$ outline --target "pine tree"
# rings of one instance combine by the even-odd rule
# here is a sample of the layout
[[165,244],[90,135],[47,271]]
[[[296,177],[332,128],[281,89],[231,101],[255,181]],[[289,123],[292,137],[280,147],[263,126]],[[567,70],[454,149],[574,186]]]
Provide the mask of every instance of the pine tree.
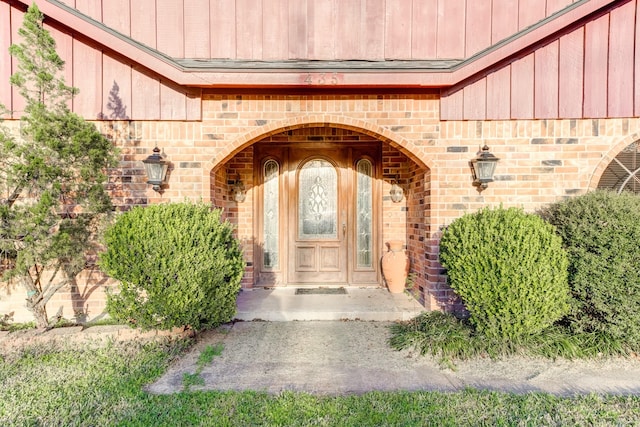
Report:
[[77,89],[66,85],[61,74],[65,64],[57,53],[54,39],[43,26],[43,15],[34,3],[25,13],[23,25],[18,31],[20,42],[10,46],[10,53],[17,61],[17,70],[10,81],[27,103],[21,117],[20,135],[12,136],[5,128],[0,136],[0,252],[5,260],[2,278],[9,286],[21,282],[27,293],[27,308],[33,313],[37,326],[43,328],[49,326],[46,304],[57,291],[74,280],[75,276],[84,269],[87,251],[91,248],[101,219],[113,208],[105,187],[107,168],[116,166],[117,156],[115,148],[93,125],[71,111],[68,106]]

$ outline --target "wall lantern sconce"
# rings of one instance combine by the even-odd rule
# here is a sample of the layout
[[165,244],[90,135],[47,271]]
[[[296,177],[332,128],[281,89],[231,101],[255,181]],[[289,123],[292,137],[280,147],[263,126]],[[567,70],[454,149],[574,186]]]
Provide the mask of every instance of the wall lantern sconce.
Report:
[[156,146],[153,150],[153,154],[144,159],[143,161],[147,177],[148,178],[147,183],[153,185],[153,189],[157,192],[161,192],[161,186],[165,181],[169,163],[163,154],[160,154],[160,149]]
[[497,163],[500,159],[489,152],[489,147],[485,144],[475,158],[470,161],[472,167],[473,185],[477,187],[478,192],[481,192],[488,187],[488,183],[493,182],[493,177]]
[[234,200],[238,203],[240,203],[244,202],[246,197],[246,193],[244,185],[241,179],[240,180],[240,175],[238,174],[234,184],[233,187],[233,196]]
[[392,202],[397,203],[398,203],[403,199],[404,193],[402,188],[398,185],[398,181],[397,177],[392,181],[392,185],[389,193],[391,198]]

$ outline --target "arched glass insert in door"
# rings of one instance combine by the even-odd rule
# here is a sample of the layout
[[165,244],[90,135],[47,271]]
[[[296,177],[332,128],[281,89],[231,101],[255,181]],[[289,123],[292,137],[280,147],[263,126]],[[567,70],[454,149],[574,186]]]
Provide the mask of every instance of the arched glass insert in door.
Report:
[[301,239],[326,239],[337,238],[337,210],[338,186],[337,171],[331,163],[323,159],[313,159],[304,164],[299,173],[298,200],[298,234]]
[[357,174],[356,189],[356,227],[357,233],[356,240],[357,268],[372,267],[372,219],[373,201],[372,203],[373,183],[372,178],[373,172],[372,163],[366,159],[362,159],[357,162],[356,167]]
[[263,244],[263,268],[276,269],[279,267],[279,170],[279,164],[274,160],[269,160],[264,164],[263,171],[264,180],[263,189],[263,224],[264,229]]
[[640,194],[640,142],[636,141],[628,146],[619,153],[607,167],[600,179],[598,186],[599,189],[609,189],[620,193],[625,190]]

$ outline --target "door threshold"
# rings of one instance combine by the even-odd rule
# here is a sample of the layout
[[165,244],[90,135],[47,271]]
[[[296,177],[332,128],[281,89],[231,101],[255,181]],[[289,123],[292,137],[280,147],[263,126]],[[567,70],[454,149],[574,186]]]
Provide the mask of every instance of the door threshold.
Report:
[[344,287],[297,287],[295,291],[294,295],[347,295],[347,289]]
[[252,289],[294,289],[298,288],[307,289],[319,288],[330,289],[342,288],[351,289],[369,289],[386,288],[379,284],[342,284],[320,283],[287,283],[289,284],[271,285],[257,285]]

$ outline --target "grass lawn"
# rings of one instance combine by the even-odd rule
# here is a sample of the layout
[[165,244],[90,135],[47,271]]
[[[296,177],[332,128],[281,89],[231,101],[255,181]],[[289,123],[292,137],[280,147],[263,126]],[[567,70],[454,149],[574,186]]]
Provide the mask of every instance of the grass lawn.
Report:
[[149,395],[142,387],[162,374],[170,362],[188,347],[188,341],[145,342],[134,341],[123,343],[109,343],[62,347],[48,344],[25,348],[0,357],[0,426],[105,426],[109,425],[144,426],[242,426],[257,425],[280,426],[325,426],[504,425],[550,425],[554,426],[589,425],[638,425],[640,421],[640,396],[622,397],[591,395],[572,398],[561,398],[539,393],[521,395],[470,390],[454,393],[422,392],[374,392],[356,396],[323,397],[300,393],[284,393],[277,395],[255,392],[184,392],[168,396]]

